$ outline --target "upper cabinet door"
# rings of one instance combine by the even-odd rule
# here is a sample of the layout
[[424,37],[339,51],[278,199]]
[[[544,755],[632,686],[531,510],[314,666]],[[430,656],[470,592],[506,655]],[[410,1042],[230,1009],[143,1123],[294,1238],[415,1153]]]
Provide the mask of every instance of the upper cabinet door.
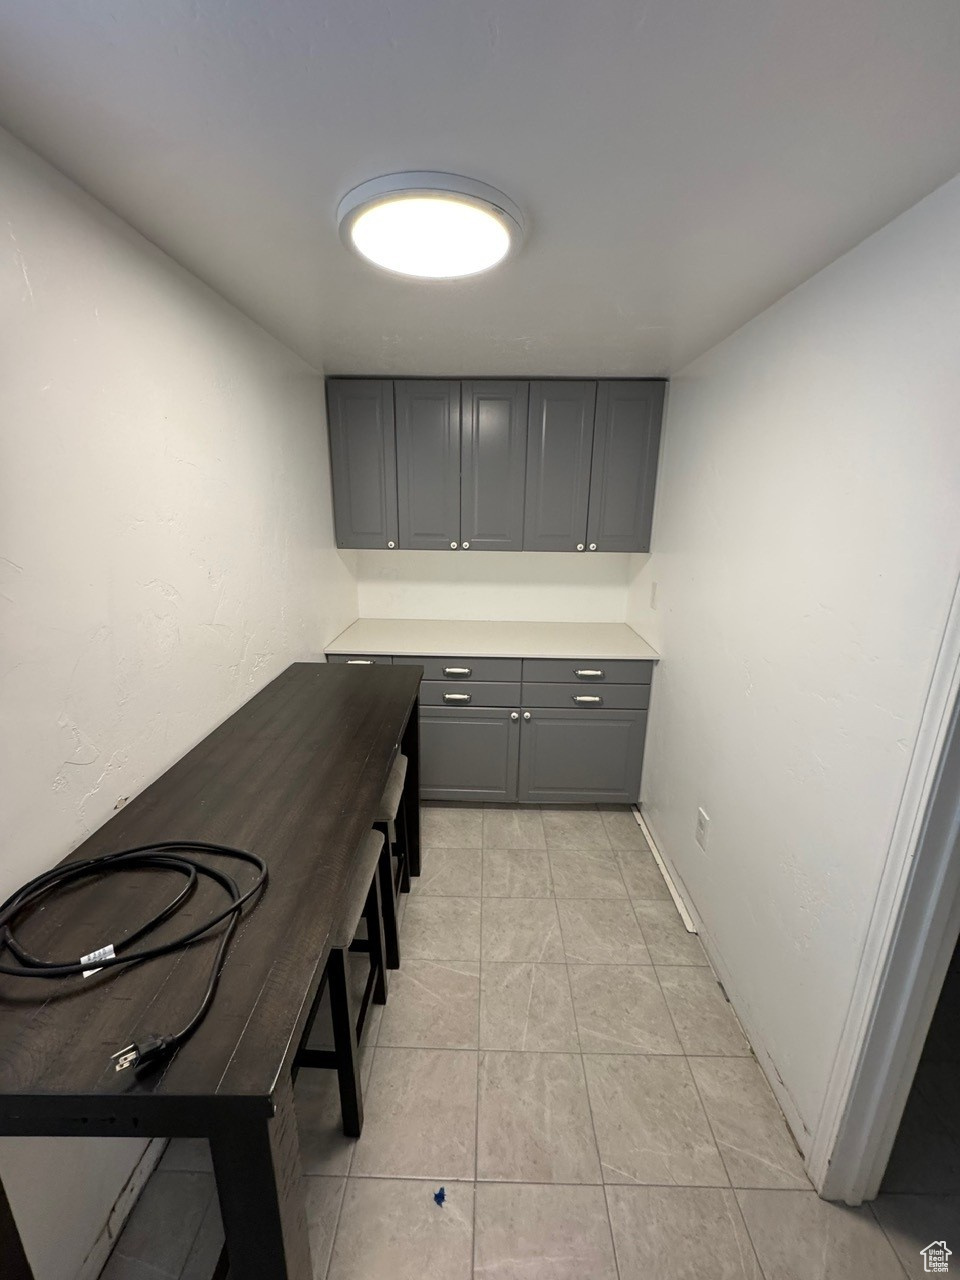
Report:
[[628,552],[649,550],[665,384],[661,381],[601,381],[597,397],[587,536],[588,547],[599,551]]
[[462,383],[461,514],[462,546],[468,549],[494,551],[520,551],[523,545],[523,510],[527,442],[528,382],[484,381]]
[[543,381],[530,383],[529,420],[523,549],[541,551],[572,551],[585,548],[595,404],[597,384],[593,382]]
[[437,550],[458,548],[460,541],[460,383],[455,381],[412,380],[397,380],[395,385],[399,528],[400,548]]
[[338,547],[385,548],[396,545],[398,538],[398,522],[394,424],[393,383],[388,380],[349,379],[327,379],[327,397],[336,537]]

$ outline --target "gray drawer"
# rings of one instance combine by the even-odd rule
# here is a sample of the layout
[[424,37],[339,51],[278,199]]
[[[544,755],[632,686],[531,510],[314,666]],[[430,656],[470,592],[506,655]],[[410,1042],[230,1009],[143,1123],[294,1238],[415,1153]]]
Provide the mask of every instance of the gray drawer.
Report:
[[394,663],[398,665],[418,664],[424,666],[424,680],[495,681],[521,681],[521,659],[507,658],[433,657],[404,655],[394,657]]
[[650,685],[610,684],[600,681],[595,682],[599,687],[591,689],[582,685],[535,683],[525,681],[522,688],[522,707],[527,708],[550,708],[596,710],[606,709],[619,710],[645,710],[649,705]]
[[392,664],[393,659],[390,655],[354,654],[327,654],[327,662],[356,665]]
[[615,683],[622,684],[650,684],[654,662],[639,660],[616,660],[610,661],[591,659],[576,660],[560,659],[523,659],[523,681],[556,683],[557,682],[583,684]]
[[424,680],[420,686],[420,706],[451,706],[504,707],[519,708],[521,704],[520,696],[521,686],[519,682],[495,682],[468,680],[447,681]]

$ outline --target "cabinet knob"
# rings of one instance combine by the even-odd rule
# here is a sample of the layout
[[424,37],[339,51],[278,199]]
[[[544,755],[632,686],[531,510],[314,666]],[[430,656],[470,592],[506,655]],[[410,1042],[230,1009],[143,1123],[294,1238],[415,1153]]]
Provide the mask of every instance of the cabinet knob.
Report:
[[531,720],[531,714],[528,710],[523,713],[523,718],[526,722]]
[[387,548],[390,549],[394,549],[395,547],[395,542],[393,541],[388,541],[387,544]]
[[592,551],[596,551],[597,549],[597,544],[595,543],[590,543],[589,546],[589,550]]
[[579,552],[583,552],[585,548],[583,543],[578,543],[575,549]]
[[510,717],[511,721],[519,721],[520,716],[519,712],[515,711],[510,713]]
[[464,541],[462,544],[462,549],[469,549],[470,545],[469,541]]
[[450,543],[450,548],[453,549],[458,549],[458,544],[455,540]]

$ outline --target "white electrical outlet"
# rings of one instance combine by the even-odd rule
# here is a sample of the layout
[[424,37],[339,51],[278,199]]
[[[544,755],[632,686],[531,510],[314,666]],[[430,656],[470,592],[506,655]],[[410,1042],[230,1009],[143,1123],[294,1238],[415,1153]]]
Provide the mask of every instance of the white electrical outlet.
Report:
[[703,808],[698,808],[695,837],[698,845],[706,852],[710,819]]
[[654,580],[651,584],[650,599],[650,608],[655,611],[657,607],[657,599],[658,583]]

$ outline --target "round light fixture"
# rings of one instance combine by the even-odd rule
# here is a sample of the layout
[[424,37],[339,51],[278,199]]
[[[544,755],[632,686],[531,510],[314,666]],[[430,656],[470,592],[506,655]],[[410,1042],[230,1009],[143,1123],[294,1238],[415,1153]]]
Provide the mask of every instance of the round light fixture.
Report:
[[446,279],[473,275],[487,270],[501,262],[518,247],[524,227],[520,211],[505,195],[484,183],[450,174],[430,172],[411,172],[382,176],[355,187],[341,200],[337,214],[341,237],[348,247],[375,265],[396,274],[415,278]]

